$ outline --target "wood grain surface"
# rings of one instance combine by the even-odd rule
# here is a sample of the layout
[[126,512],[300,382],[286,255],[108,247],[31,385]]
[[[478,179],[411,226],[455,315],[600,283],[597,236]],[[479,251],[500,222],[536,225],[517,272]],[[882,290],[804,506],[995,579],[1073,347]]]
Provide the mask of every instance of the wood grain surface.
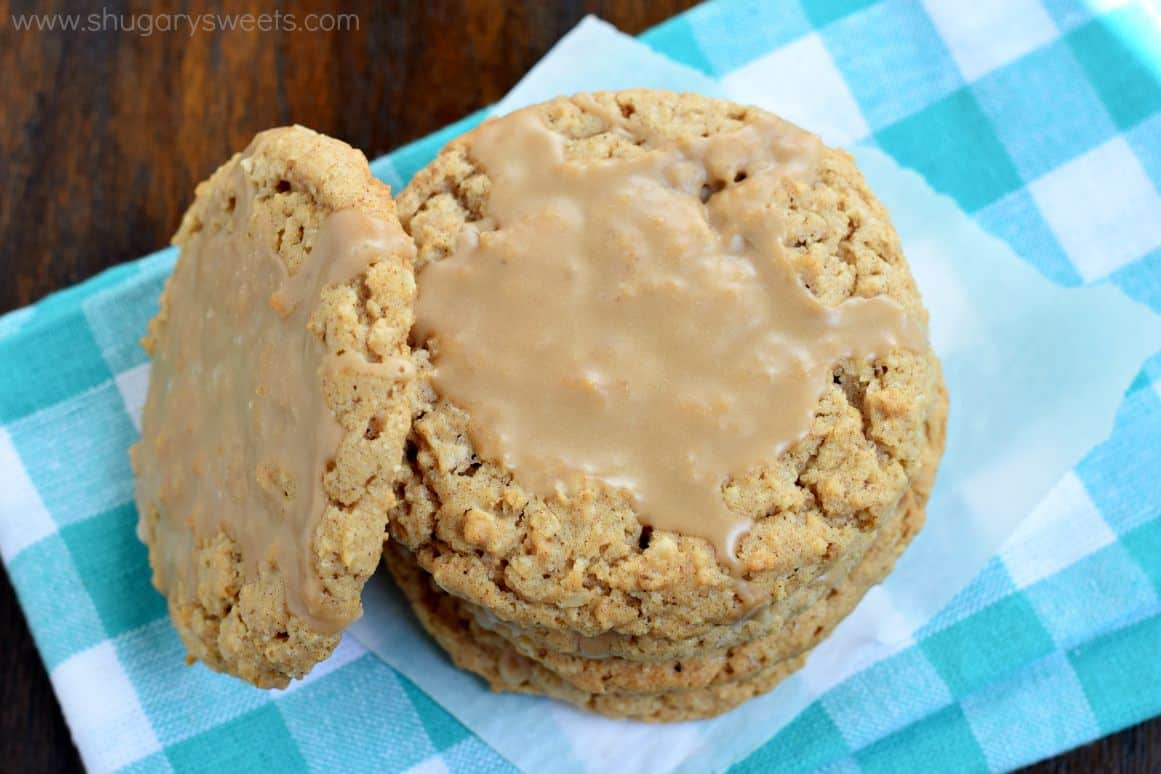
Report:
[[[354,3],[217,3],[193,0],[181,4],[181,13],[294,13],[298,31],[146,31],[139,23],[137,31],[15,31],[12,14],[59,12],[58,2],[0,2],[0,313],[35,301],[48,293],[166,245],[191,197],[194,185],[264,128],[296,122],[348,141],[373,158],[497,100],[566,32],[587,13],[596,13],[628,32],[637,33],[694,4],[686,0],[610,2],[465,0],[394,2],[364,6]],[[80,764],[7,577],[0,575],[0,772],[78,771]],[[1161,722],[1160,718],[1031,768],[1037,772],[1161,772]],[[110,1],[90,8],[68,8],[68,13],[113,13],[121,27],[147,7]],[[310,14],[355,14],[342,31],[304,31]]]

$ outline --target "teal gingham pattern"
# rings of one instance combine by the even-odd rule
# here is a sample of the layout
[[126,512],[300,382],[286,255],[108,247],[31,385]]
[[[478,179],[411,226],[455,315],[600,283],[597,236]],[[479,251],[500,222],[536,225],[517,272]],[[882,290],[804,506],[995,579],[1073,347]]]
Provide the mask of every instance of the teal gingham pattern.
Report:
[[[126,447],[132,442],[148,375],[138,342],[175,255],[168,249],[0,318],[0,551],[86,763],[99,770],[336,770],[507,771],[512,767],[408,681],[348,637],[332,659],[286,692],[263,692],[182,662],[183,651],[148,580],[145,551],[137,541]],[[1110,281],[1161,314],[1161,10],[1143,1],[1100,12],[1077,0],[940,2],[710,2],[647,32],[642,39],[660,52],[718,78],[776,70],[791,57],[815,76],[807,92],[786,94],[787,104],[819,99],[848,141],[876,145],[927,179],[1048,277],[1065,285]],[[774,737],[735,766],[737,770],[1002,770],[1036,760],[1161,713],[1161,500],[1161,356],[1151,358],[1124,397],[1114,431],[1061,481],[978,577],[901,651],[834,686]],[[479,113],[375,163],[375,172],[397,188],[448,139],[481,121]]]

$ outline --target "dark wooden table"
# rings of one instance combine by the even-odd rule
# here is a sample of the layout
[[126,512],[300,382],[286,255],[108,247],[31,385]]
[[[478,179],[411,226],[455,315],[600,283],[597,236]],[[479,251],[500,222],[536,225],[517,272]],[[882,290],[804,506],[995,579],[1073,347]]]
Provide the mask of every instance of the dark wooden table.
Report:
[[[497,100],[585,13],[596,13],[634,34],[693,4],[688,0],[617,2],[457,0],[384,4],[376,8],[320,3],[286,10],[304,25],[306,13],[357,13],[358,31],[186,33],[178,32],[15,32],[9,14],[60,10],[54,2],[0,2],[0,313],[35,301],[44,295],[165,245],[190,199],[194,185],[262,128],[297,122],[348,141],[373,158]],[[6,575],[0,577],[0,771],[73,771],[81,766]],[[1037,766],[1036,772],[1161,771],[1161,720],[1154,720]],[[271,13],[278,5],[247,2],[228,6],[229,13]],[[180,9],[189,13],[225,12],[217,4],[193,0]],[[142,12],[145,7],[108,1],[110,13]]]

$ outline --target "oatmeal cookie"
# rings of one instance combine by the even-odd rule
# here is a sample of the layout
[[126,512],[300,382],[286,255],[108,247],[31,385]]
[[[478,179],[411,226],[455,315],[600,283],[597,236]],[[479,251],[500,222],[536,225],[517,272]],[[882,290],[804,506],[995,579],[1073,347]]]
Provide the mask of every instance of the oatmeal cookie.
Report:
[[266,131],[201,184],[174,240],[182,251],[144,343],[153,361],[140,443],[133,449],[140,536],[148,546],[154,584],[167,598],[171,617],[189,657],[263,687],[282,687],[331,653],[345,625],[361,614],[360,591],[378,563],[414,400],[414,369],[407,341],[414,311],[413,243],[400,227],[389,188],[372,178],[364,154],[343,143],[298,126]]
[[[930,347],[882,345],[867,357],[838,356],[827,364],[799,434],[776,453],[733,472],[719,486],[722,509],[740,528],[732,545],[686,529],[671,529],[610,475],[601,480],[582,475],[562,487],[537,486],[526,465],[509,465],[503,442],[484,442],[498,431],[451,396],[455,384],[439,385],[438,374],[464,347],[478,355],[481,326],[453,326],[423,319],[425,288],[435,288],[430,270],[505,241],[536,237],[535,222],[521,220],[521,185],[549,186],[575,175],[599,184],[623,165],[659,184],[641,190],[641,208],[658,196],[674,208],[635,214],[635,198],[610,190],[608,238],[631,265],[640,252],[636,234],[654,215],[691,232],[680,237],[742,247],[757,272],[787,266],[798,288],[825,317],[879,301],[901,310],[912,325],[925,328],[926,315],[889,218],[847,153],[824,147],[813,136],[759,110],[695,95],[639,90],[562,98],[489,122],[451,143],[402,191],[397,202],[403,226],[416,241],[420,312],[412,341],[420,374],[418,413],[409,438],[409,467],[389,529],[440,587],[513,625],[590,638],[612,635],[633,642],[689,641],[734,627],[759,607],[771,621],[792,611],[799,590],[835,567],[857,564],[923,469],[929,418],[937,409],[941,378]],[[540,300],[513,309],[519,320],[563,325],[581,339],[591,319],[552,319],[573,297],[546,287]],[[523,163],[497,172],[496,137],[520,131],[529,154]],[[746,238],[756,213],[780,227],[776,248]],[[559,149],[559,164],[531,170],[527,158],[550,158],[543,148]],[[533,214],[568,226],[569,207]],[[748,268],[728,291],[753,295]],[[503,341],[484,341],[488,353],[505,354]],[[743,361],[753,353],[735,348],[721,351]],[[599,381],[580,379],[579,388],[601,391]],[[479,308],[474,299],[460,298],[466,315]],[[792,150],[813,147],[804,162]],[[687,221],[675,222],[673,212],[691,213]]]

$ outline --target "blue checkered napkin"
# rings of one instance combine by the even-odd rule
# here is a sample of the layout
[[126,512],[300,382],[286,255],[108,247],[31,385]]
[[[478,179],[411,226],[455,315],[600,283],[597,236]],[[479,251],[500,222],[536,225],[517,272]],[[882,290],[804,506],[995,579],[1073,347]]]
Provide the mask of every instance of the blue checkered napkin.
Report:
[[[174,259],[164,251],[0,318],[0,550],[86,765],[96,770],[508,770],[511,766],[414,686],[348,637],[332,659],[287,692],[262,692],[182,662],[183,651],[149,582],[144,550],[136,540],[127,449],[146,383],[145,358],[136,343]],[[762,72],[796,109],[824,114],[823,123],[785,112],[837,139],[877,146],[926,178],[1047,276],[1066,285],[1108,280],[1161,313],[1161,41],[1155,5],[1139,2],[1101,11],[1069,1],[883,2],[731,2],[702,5],[643,36],[655,49],[728,82],[739,71]],[[1161,356],[1143,367],[1122,403],[1113,434],[1065,477],[974,582],[915,636],[913,644],[831,688],[768,743],[739,763],[738,769],[997,770],[1024,764],[1161,713],[1161,667],[1154,656],[1161,629]],[[377,164],[378,172],[397,186],[451,137],[479,119],[470,118]],[[789,68],[809,65],[814,86],[797,90]]]

